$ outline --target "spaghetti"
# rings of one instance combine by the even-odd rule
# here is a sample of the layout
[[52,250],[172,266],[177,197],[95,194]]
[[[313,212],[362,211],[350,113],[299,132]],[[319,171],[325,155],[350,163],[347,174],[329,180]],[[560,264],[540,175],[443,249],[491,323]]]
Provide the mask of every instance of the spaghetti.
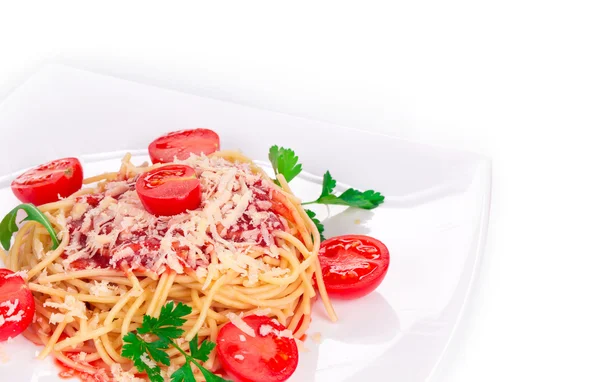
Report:
[[[26,279],[35,299],[36,317],[24,335],[33,342],[44,346],[39,358],[52,355],[67,367],[89,375],[104,373],[110,378],[116,378],[124,371],[136,372],[130,361],[121,356],[122,337],[140,326],[144,315],[158,316],[161,308],[168,300],[191,305],[192,311],[183,327],[186,333],[178,345],[184,350],[189,349],[189,341],[195,336],[215,342],[219,328],[231,321],[234,325],[240,317],[251,314],[266,315],[279,321],[299,339],[304,336],[311,321],[312,301],[318,290],[330,319],[336,321],[336,317],[326,292],[318,259],[319,232],[281,175],[277,177],[280,187],[249,159],[237,152],[218,151],[208,156],[191,155],[187,160],[175,161],[194,168],[201,184],[202,202],[198,209],[171,216],[155,216],[145,211],[135,191],[135,180],[140,174],[163,165],[133,165],[129,153],[123,160],[120,170],[86,179],[83,184],[95,184],[66,198],[40,207],[59,233],[60,245],[53,251],[48,231],[34,222],[26,222],[19,230],[5,260],[7,267],[14,271],[27,270]],[[174,349],[169,349],[173,369],[186,360]],[[213,352],[205,366],[214,369],[220,367]],[[170,370],[163,370],[166,378]]]

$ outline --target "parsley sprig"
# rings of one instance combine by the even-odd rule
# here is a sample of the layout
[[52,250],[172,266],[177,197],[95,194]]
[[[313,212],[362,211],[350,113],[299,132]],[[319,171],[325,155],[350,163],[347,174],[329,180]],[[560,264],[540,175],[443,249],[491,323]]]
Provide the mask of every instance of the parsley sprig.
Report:
[[369,190],[362,192],[351,187],[338,196],[333,193],[337,182],[332,177],[329,171],[326,171],[323,177],[323,181],[322,192],[318,199],[308,202],[301,203],[304,205],[317,203],[320,204],[331,204],[342,205],[370,210],[375,208],[384,202],[385,197],[380,193],[373,190]]
[[[282,174],[288,183],[302,171],[302,165],[298,163],[298,157],[293,150],[275,145],[269,149],[269,159],[276,174]],[[277,180],[274,181],[279,184]]]
[[[334,191],[337,183],[328,170],[323,177],[322,190],[321,195],[316,199],[312,201],[301,203],[304,205],[314,204],[335,205],[340,205],[370,210],[376,208],[384,202],[385,197],[380,193],[373,190],[360,191],[351,187],[339,195],[335,195]],[[276,174],[282,174],[288,183],[297,176],[302,170],[302,165],[298,163],[299,159],[293,150],[273,145],[269,151],[269,159]],[[320,234],[321,240],[324,240],[323,232],[324,228],[321,222],[316,218],[316,214],[312,210],[305,209],[308,215],[315,224]]]
[[320,236],[320,240],[324,242],[325,238],[323,234],[324,230],[324,226],[320,220],[316,218],[316,214],[315,212],[311,210],[305,209],[306,213],[316,226]]
[[[174,341],[185,333],[181,326],[187,321],[183,317],[192,313],[192,308],[179,302],[176,306],[172,301],[162,307],[158,318],[145,315],[141,325],[136,332],[129,332],[123,338],[124,343],[121,354],[123,357],[131,359],[138,370],[146,373],[151,382],[164,382],[159,364],[170,366],[170,358],[166,351],[171,346],[176,349],[185,357],[186,363],[174,372],[171,376],[171,382],[191,382],[195,380],[192,368],[192,363],[200,370],[207,382],[227,382],[226,380],[214,374],[202,366],[199,362],[203,363],[207,361],[211,352],[217,345],[210,341],[203,341],[199,346],[197,334],[190,342],[190,354],[187,353]],[[156,340],[148,341],[140,335],[151,335]]]
[[56,233],[51,223],[45,215],[36,207],[32,204],[19,204],[4,217],[0,223],[0,242],[6,251],[10,249],[10,244],[13,234],[19,230],[16,220],[17,214],[19,210],[24,210],[27,216],[21,221],[35,221],[43,225],[49,233],[53,243],[52,249],[56,249],[58,247],[59,243]]

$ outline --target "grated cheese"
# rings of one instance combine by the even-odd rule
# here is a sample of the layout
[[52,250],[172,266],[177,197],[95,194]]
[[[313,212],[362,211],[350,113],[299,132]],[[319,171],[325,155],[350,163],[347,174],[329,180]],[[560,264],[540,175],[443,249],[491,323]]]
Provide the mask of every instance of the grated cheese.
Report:
[[231,312],[226,314],[226,316],[234,326],[235,326],[240,330],[247,335],[251,337],[256,337],[256,334],[254,330],[244,321],[243,321],[242,317],[237,315]]
[[64,303],[57,303],[49,301],[44,302],[43,307],[51,307],[57,309],[62,309],[67,312],[67,316],[80,318],[87,319],[87,316],[85,315],[86,309],[85,303],[78,301],[75,297],[71,295],[67,295],[65,298]]
[[44,255],[44,248],[42,242],[36,237],[35,236],[33,243],[33,247],[34,253],[37,259],[40,260],[41,260]]
[[274,332],[275,330],[272,326],[264,324],[260,326],[259,331],[260,335],[264,337]]
[[[194,270],[206,290],[215,279],[232,270],[247,278],[250,286],[259,282],[261,276],[278,277],[289,274],[289,270],[267,264],[262,258],[263,255],[278,258],[269,248],[275,242],[272,231],[286,229],[285,220],[271,210],[273,204],[269,199],[276,191],[275,186],[253,172],[248,163],[234,163],[221,158],[191,155],[188,159],[174,162],[186,164],[194,168],[201,183],[202,201],[199,208],[175,216],[154,216],[145,210],[135,190],[135,178],[105,183],[104,193],[96,194],[100,201],[95,207],[85,202],[83,197],[75,203],[66,222],[66,229],[71,233],[71,239],[64,252],[66,257],[62,261],[67,270],[82,266],[88,269],[107,267],[119,269],[124,265],[133,270],[142,268],[159,275],[169,270],[182,275],[188,269]],[[96,284],[90,290],[91,295],[102,296],[114,295],[115,291],[105,284]],[[105,264],[106,257],[110,258],[108,265],[98,265]]]
[[[56,223],[61,227],[65,227],[66,225],[66,218],[64,214],[63,213],[59,213],[56,217]],[[49,212],[45,212],[46,216],[50,216]]]
[[246,337],[242,334],[241,335],[240,333],[239,338],[241,342],[246,342]]
[[4,307],[7,308],[6,315],[8,317],[12,315],[15,311],[19,303],[19,301],[20,300],[16,299],[11,303],[10,299],[0,304],[0,307]]
[[161,369],[161,375],[165,381],[170,381],[171,379],[172,374],[179,368],[173,364],[172,364],[166,369],[168,370]]
[[111,373],[113,376],[115,382],[146,382],[144,381],[146,380],[135,377],[135,375],[129,372],[124,371],[119,363],[115,363],[111,365]]
[[150,368],[153,368],[157,366],[156,362],[153,360],[149,358],[148,354],[144,352],[140,357],[140,360]]
[[55,324],[63,322],[65,318],[65,315],[61,313],[51,313],[49,320],[50,325],[51,324]]
[[244,356],[240,354],[236,354],[235,356],[234,354],[234,359],[236,359],[241,361],[245,359],[245,357]]
[[76,220],[80,219],[83,215],[89,208],[90,207],[88,203],[86,202],[77,202],[79,203],[75,203],[71,211],[71,216]]
[[11,316],[6,317],[5,320],[5,321],[9,322],[19,322],[22,320],[24,313],[24,311],[23,310],[19,310],[17,313]]
[[293,337],[293,333],[291,330],[287,329],[284,330],[280,331],[279,331],[275,334],[280,338],[287,338],[291,339],[295,337]]
[[271,313],[271,309],[269,308],[265,308],[263,309],[257,309],[252,312],[254,314],[260,316],[267,316]]
[[14,277],[20,277],[25,280],[26,280],[27,274],[28,272],[25,270],[21,270],[8,275],[4,276],[5,279],[8,279]]
[[281,331],[268,324],[264,324],[260,326],[259,331],[260,335],[264,337],[272,333],[277,337],[280,338],[294,338],[293,335],[292,331],[288,329],[281,330]]
[[239,195],[234,196],[232,200],[238,204],[231,212],[229,212],[223,220],[221,224],[226,228],[228,228],[234,223],[240,219],[247,209],[249,204],[252,197],[252,193],[248,190],[245,194],[236,201],[235,197]]
[[198,267],[195,272],[197,277],[201,280],[202,279],[206,277],[207,277],[208,272],[206,268]]
[[90,294],[94,296],[114,296],[116,291],[116,287],[112,286],[109,282],[105,280],[99,281],[94,280],[93,283],[94,283],[90,288]]
[[94,329],[95,329],[98,327],[99,321],[99,314],[95,312],[88,324],[89,328]]
[[287,274],[291,272],[289,271],[291,270],[278,267],[274,267],[270,270],[265,272],[264,273],[265,276],[274,277],[279,277]]
[[4,325],[5,321],[5,319],[3,315],[0,315],[0,327]]

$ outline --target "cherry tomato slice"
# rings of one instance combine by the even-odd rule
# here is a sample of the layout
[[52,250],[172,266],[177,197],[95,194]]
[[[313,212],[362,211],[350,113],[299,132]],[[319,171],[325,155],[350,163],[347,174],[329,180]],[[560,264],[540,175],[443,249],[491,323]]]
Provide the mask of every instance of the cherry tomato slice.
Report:
[[331,296],[346,299],[358,298],[369,294],[381,284],[388,270],[390,258],[388,249],[380,240],[364,235],[344,235],[325,240],[321,245],[319,252],[319,259],[321,266],[325,285],[328,292]]
[[231,323],[226,324],[220,329],[217,339],[217,355],[223,367],[236,381],[245,382],[281,382],[287,380],[294,372],[298,363],[298,349],[294,339],[282,335],[279,333],[287,328],[269,317],[252,315],[242,318],[255,332],[255,338],[245,334],[237,327]]
[[166,163],[173,162],[175,157],[180,160],[187,159],[191,153],[198,155],[202,153],[207,155],[219,150],[220,146],[220,140],[218,134],[212,130],[199,128],[199,129],[184,130],[172,132],[158,138],[151,142],[148,149],[152,163]]
[[33,319],[35,308],[33,296],[31,292],[27,287],[24,280],[13,272],[7,269],[0,269],[0,341],[6,341],[9,337],[13,338],[19,335],[29,326]]
[[201,186],[193,168],[185,165],[173,164],[154,169],[140,175],[136,182],[136,191],[143,205],[147,211],[153,214],[167,216],[178,214],[188,210],[196,209],[200,205],[201,195]]
[[16,197],[21,201],[25,203],[32,203],[35,205],[41,205],[59,200],[59,197],[66,197],[81,189],[83,180],[83,172],[81,164],[77,158],[63,158],[46,163],[29,170],[17,177],[11,184],[11,188]]

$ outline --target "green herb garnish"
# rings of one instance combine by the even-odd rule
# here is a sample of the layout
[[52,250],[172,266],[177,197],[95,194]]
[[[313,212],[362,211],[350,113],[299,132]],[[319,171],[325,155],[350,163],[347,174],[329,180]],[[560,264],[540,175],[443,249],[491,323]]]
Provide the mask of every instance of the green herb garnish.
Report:
[[333,192],[337,182],[332,177],[328,170],[323,177],[323,181],[322,192],[319,198],[313,201],[302,203],[303,205],[316,203],[320,204],[341,205],[370,210],[375,208],[384,202],[385,197],[378,192],[372,190],[368,190],[363,192],[352,188],[348,189],[338,196],[334,195]]
[[317,228],[318,231],[320,236],[321,242],[325,240],[325,238],[323,234],[324,230],[324,227],[320,220],[316,218],[316,213],[311,210],[305,209],[305,211],[309,217],[313,222]]
[[7,214],[0,223],[0,242],[6,251],[10,249],[10,244],[13,234],[19,230],[18,226],[16,222],[16,217],[19,210],[24,210],[26,213],[26,217],[21,221],[34,221],[43,225],[50,234],[53,244],[52,249],[56,249],[59,245],[59,241],[52,225],[46,216],[36,207],[32,204],[20,204]]
[[[338,195],[333,194],[337,182],[332,177],[328,170],[323,176],[322,191],[318,199],[311,201],[302,203],[302,205],[316,204],[333,205],[340,205],[370,210],[376,208],[384,202],[385,197],[380,193],[373,190],[360,191],[351,187]],[[269,159],[276,174],[282,174],[288,183],[302,171],[302,165],[298,163],[298,157],[293,150],[273,145],[269,151]],[[306,210],[308,215],[316,226],[319,231],[322,240],[324,240],[323,232],[324,230],[322,223],[316,218],[316,214],[310,210]]]
[[[227,382],[226,380],[214,374],[202,366],[199,362],[207,362],[210,352],[217,346],[212,342],[207,340],[198,345],[198,338],[197,334],[190,342],[190,354],[187,353],[174,341],[185,333],[182,327],[185,322],[184,316],[191,314],[192,308],[187,305],[180,303],[176,305],[171,301],[162,307],[158,319],[148,315],[144,315],[142,325],[134,332],[127,333],[123,338],[124,343],[121,354],[124,357],[132,360],[136,368],[140,371],[146,372],[151,382],[164,382],[159,364],[170,366],[170,358],[166,351],[171,346],[179,351],[186,358],[186,363],[174,372],[171,376],[171,382],[194,382],[195,378],[192,369],[192,364],[198,368],[207,382]],[[153,341],[147,342],[141,335],[151,335],[157,338]]]
[[293,150],[273,145],[269,151],[269,159],[276,174],[282,174],[287,182],[289,182],[299,174],[302,170],[302,165],[298,163],[298,158]]

